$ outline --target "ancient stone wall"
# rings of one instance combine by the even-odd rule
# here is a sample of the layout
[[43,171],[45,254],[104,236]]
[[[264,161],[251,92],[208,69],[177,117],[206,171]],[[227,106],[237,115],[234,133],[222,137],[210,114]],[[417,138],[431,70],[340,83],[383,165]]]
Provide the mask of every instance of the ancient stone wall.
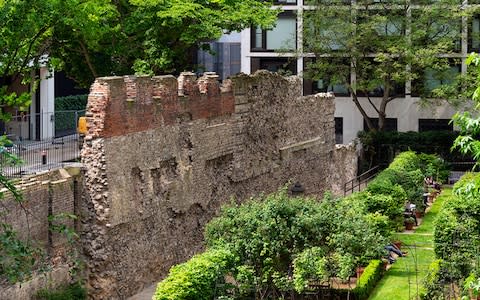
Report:
[[177,79],[171,76],[147,77],[122,77],[100,78],[92,85],[87,108],[87,132],[81,158],[85,169],[85,210],[83,238],[89,273],[88,284],[91,297],[95,299],[124,299],[164,276],[172,265],[185,260],[203,248],[203,227],[219,210],[221,204],[229,201],[232,195],[240,201],[262,192],[271,192],[290,181],[300,182],[308,194],[319,195],[332,186],[328,175],[335,155],[334,134],[334,108],[333,97],[327,93],[302,98],[300,80],[296,77],[285,78],[268,72],[259,72],[252,76],[240,75],[219,85],[216,75],[208,73],[197,80],[193,74],[184,73]]

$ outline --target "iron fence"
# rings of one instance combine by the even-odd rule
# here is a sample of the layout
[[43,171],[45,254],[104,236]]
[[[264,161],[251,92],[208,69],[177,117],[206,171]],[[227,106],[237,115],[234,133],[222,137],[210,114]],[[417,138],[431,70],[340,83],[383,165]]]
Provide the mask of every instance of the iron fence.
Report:
[[79,117],[84,116],[85,114],[85,110],[70,110],[66,111],[60,111],[31,114],[26,114],[22,112],[18,112],[12,115],[9,121],[1,124],[0,128],[1,132],[5,134],[13,141],[37,140],[42,139],[45,137],[52,138],[57,138],[74,134],[75,135]]
[[[38,172],[61,168],[67,164],[79,160],[80,154],[78,134],[72,134],[57,138],[53,138],[42,141],[25,141],[15,142],[10,145],[0,148],[1,153],[6,155],[1,155],[0,160],[0,166],[3,175],[9,177],[20,177],[24,175],[33,174]],[[9,153],[20,160],[18,163],[12,164]]]

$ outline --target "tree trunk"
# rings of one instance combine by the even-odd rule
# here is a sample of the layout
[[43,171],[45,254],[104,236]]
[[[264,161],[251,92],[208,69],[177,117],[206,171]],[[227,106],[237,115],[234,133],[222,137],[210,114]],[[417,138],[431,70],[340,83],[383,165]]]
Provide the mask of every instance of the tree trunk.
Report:
[[352,100],[355,104],[363,117],[370,131],[376,131],[376,129],[367,113],[365,111],[359,101],[356,92],[350,87],[349,86],[349,90],[352,96]]

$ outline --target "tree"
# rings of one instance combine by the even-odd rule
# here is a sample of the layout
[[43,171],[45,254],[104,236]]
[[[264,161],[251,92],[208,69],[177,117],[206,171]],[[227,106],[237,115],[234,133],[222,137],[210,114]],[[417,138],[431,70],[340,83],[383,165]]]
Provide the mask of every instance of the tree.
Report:
[[454,124],[459,128],[460,134],[454,142],[453,148],[457,148],[464,154],[470,154],[477,162],[475,167],[478,167],[480,160],[480,141],[478,138],[480,135],[480,119],[479,115],[480,109],[480,55],[473,53],[467,58],[467,63],[472,71],[471,73],[477,75],[473,79],[473,83],[476,87],[471,98],[473,102],[471,112],[467,111],[462,113],[458,112],[453,116]]
[[205,1],[201,0],[118,0],[114,1],[102,0],[67,0],[63,5],[69,6],[60,22],[54,26],[50,55],[55,58],[59,58],[61,62],[60,66],[65,69],[68,75],[85,86],[89,85],[95,77],[102,76],[131,74],[135,72],[146,74],[179,73],[184,70],[194,68],[193,62],[196,51],[203,43],[217,39],[225,32],[238,31],[254,24],[264,27],[270,26],[275,22],[277,11],[270,9],[271,1],[249,0],[240,1],[230,0]]
[[[464,13],[457,0],[447,0],[431,1],[425,0],[411,1],[399,0],[383,1],[360,0],[352,2],[343,0],[313,0],[309,2],[316,9],[305,11],[304,26],[304,52],[313,52],[316,58],[307,65],[306,76],[314,80],[321,80],[324,85],[331,87],[341,85],[350,93],[352,100],[364,118],[370,130],[384,130],[388,104],[405,95],[406,83],[413,83],[408,92],[425,98],[435,96],[432,86],[433,81],[448,85],[452,80],[452,65],[460,63],[454,58],[460,55],[447,55],[458,53],[461,39],[461,20]],[[378,129],[373,123],[366,110],[367,105],[371,106],[378,115]]]
[[23,79],[24,83],[31,81],[30,73],[42,63],[47,64],[57,70],[64,69],[69,76],[85,87],[91,84],[95,77],[103,76],[131,74],[135,72],[151,74],[174,73],[193,68],[192,56],[195,50],[204,43],[218,38],[225,32],[236,31],[254,25],[265,27],[273,25],[278,11],[271,9],[271,1],[249,0],[242,1],[226,0],[205,1],[201,0],[48,0],[0,0],[0,17],[5,21],[0,30],[0,75],[3,79],[0,86],[5,86],[12,81],[6,78]]

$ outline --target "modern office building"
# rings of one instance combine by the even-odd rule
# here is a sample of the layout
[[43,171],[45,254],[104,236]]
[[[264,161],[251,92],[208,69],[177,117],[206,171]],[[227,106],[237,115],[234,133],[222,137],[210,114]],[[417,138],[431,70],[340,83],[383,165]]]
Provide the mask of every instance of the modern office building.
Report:
[[[311,53],[302,53],[303,37],[303,21],[302,16],[304,11],[310,9],[302,0],[284,0],[275,2],[281,9],[275,29],[269,30],[263,30],[259,28],[253,28],[242,31],[240,36],[241,50],[241,72],[249,74],[261,69],[301,75],[307,62],[315,56]],[[403,88],[405,94],[388,104],[385,130],[410,131],[438,130],[442,129],[453,130],[452,126],[449,122],[455,110],[446,104],[431,108],[421,108],[418,104],[420,98],[410,91],[411,85],[407,82]],[[348,92],[340,86],[327,87],[304,79],[304,94],[310,94],[320,91],[329,91],[334,93],[336,97],[336,105],[335,118],[337,143],[348,143],[356,138],[358,131],[366,129],[364,120]],[[463,31],[458,53],[448,54],[460,60],[462,64],[452,67],[453,72],[466,72],[465,60],[469,53],[478,49],[480,44],[478,39],[469,38],[468,35],[479,32],[480,24],[478,17],[471,21],[462,21]],[[377,114],[372,105],[363,105],[374,123]],[[429,83],[433,85],[440,83],[432,79]],[[371,99],[375,102],[380,99],[374,95]],[[360,97],[359,101],[367,103],[367,99]]]

